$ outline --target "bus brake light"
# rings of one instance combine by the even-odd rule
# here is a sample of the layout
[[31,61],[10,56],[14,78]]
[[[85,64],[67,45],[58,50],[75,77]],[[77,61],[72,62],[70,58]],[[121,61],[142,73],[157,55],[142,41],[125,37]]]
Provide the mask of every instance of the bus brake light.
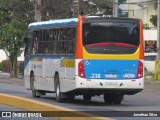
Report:
[[137,79],[138,79],[142,77],[143,77],[143,64],[140,60],[138,64]]
[[78,67],[78,76],[82,78],[86,78],[85,77],[84,65],[84,61],[83,60],[79,62]]

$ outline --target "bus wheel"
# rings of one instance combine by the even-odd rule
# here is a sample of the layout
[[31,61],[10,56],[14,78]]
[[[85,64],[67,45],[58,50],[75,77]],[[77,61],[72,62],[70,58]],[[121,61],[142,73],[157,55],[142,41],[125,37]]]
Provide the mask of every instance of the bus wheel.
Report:
[[35,82],[34,75],[32,73],[30,79],[31,83],[32,95],[33,98],[39,98],[40,97],[40,93],[36,90],[34,86]]
[[56,89],[55,87],[56,93],[56,100],[57,102],[61,102],[62,100],[62,94],[60,90],[60,88],[59,77],[57,76],[55,77],[56,81],[56,87],[55,85]]
[[86,103],[89,103],[91,100],[92,96],[87,94],[85,94],[84,93],[83,98]]
[[113,95],[109,94],[104,94],[104,99],[105,103],[110,104],[121,104],[122,101],[124,96],[123,94],[111,94]]
[[116,96],[113,101],[114,104],[121,104],[122,100],[123,100],[124,96],[123,94],[120,94],[116,95]]
[[104,102],[107,104],[112,104],[112,100],[108,94],[104,94]]

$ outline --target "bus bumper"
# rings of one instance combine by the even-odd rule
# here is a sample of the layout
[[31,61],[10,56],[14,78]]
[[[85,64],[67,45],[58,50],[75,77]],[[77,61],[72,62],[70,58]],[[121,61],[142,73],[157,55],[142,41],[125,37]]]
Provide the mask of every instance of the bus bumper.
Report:
[[141,91],[142,89],[143,91],[144,85],[144,77],[143,77],[139,79],[133,79],[121,80],[115,79],[117,80],[100,79],[87,79],[81,78],[78,76],[76,76],[76,89],[82,91],[84,89],[88,91],[96,91],[96,90],[104,93],[107,92],[122,92],[126,94],[134,94]]

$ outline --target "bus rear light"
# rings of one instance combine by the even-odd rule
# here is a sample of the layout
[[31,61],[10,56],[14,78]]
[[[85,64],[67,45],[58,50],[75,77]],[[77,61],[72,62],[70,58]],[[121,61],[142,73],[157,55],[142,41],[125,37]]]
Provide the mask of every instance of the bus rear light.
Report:
[[143,77],[143,64],[140,60],[138,64],[137,79],[138,79],[142,77]]
[[78,76],[84,78],[85,78],[84,63],[83,59],[82,61],[79,62],[78,67]]

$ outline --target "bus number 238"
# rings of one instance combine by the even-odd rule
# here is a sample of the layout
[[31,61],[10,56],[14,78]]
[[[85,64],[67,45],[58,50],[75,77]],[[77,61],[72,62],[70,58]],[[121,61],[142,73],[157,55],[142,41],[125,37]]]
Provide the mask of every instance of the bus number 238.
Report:
[[96,73],[92,73],[91,77],[89,78],[101,78],[101,75]]

